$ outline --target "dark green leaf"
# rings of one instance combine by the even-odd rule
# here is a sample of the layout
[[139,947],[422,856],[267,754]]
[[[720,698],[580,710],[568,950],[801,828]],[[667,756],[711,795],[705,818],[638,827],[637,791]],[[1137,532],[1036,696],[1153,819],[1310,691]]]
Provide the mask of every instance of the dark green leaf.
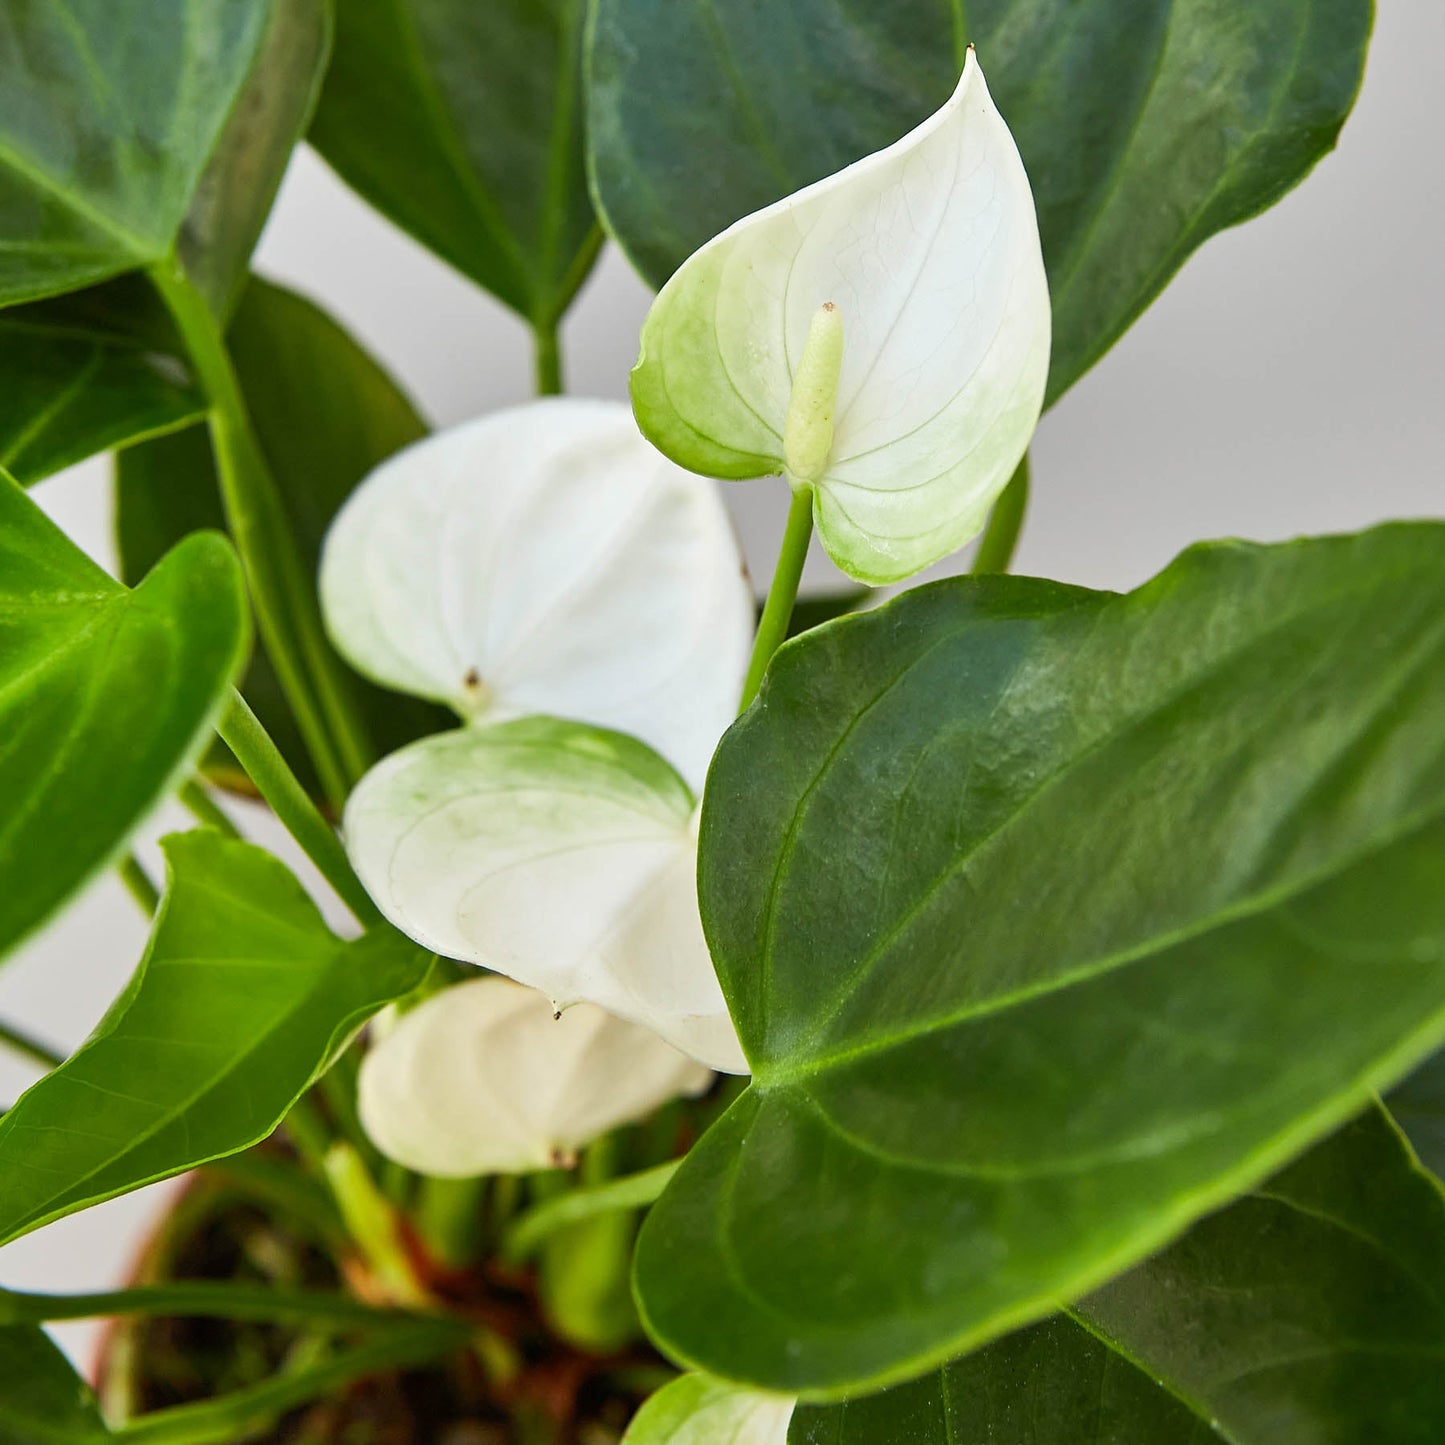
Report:
[[974,40],[1000,111],[1014,131],[1033,183],[1056,310],[1050,397],[1057,398],[1114,343],[1204,239],[1265,209],[1302,178],[1332,145],[1358,89],[1372,17],[1372,0],[1260,0],[1233,6],[1206,0],[900,0],[885,5],[829,0],[597,0],[589,53],[589,128],[595,189],[608,226],[644,274],[657,286],[694,250],[734,221],[896,140],[944,103],[960,70],[965,40]]
[[[184,248],[209,294],[218,299],[230,289],[227,273],[250,250],[289,150],[287,127],[305,123],[307,65],[318,66],[325,46],[322,0],[149,0],[143,7],[106,0],[34,0],[6,11],[6,40],[0,55],[0,305],[72,290],[165,258],[187,229]],[[270,71],[246,89],[260,63]]]
[[66,296],[0,310],[0,464],[27,486],[69,465],[114,447],[175,430],[201,418],[206,410],[164,316],[140,277],[127,277]]
[[1387,1101],[1389,1110],[1406,1134],[1424,1166],[1445,1180],[1445,1051],[1432,1056],[1390,1094]]
[[[908,1445],[917,1440],[953,1441],[960,1445],[1178,1445],[1223,1439],[1238,1445],[1433,1445],[1445,1436],[1445,1200],[1419,1168],[1383,1111],[1374,1108],[1244,1199],[1196,1225],[1180,1242],[1061,1316],[1007,1337],[919,1382],[847,1406],[799,1410],[791,1439],[812,1445]],[[929,1424],[908,1433],[912,1419]]]
[[[795,637],[833,619],[860,610],[873,595],[873,588],[853,586],[831,592],[802,597],[796,601],[789,623],[787,637]],[[763,605],[759,602],[759,615]]]
[[430,957],[388,927],[347,943],[331,934],[307,895],[283,865],[259,848],[204,830],[167,838],[168,888],[147,952],[134,978],[85,1045],[64,1065],[31,1088],[0,1122],[0,1243],[54,1219],[252,1145],[271,1132],[361,1023],[384,1004],[417,986],[430,964]]
[[0,956],[13,947],[116,853],[173,782],[193,765],[245,657],[247,629],[242,582],[234,554],[223,539],[210,533],[189,539],[170,552],[132,593],[117,583],[78,550],[12,480],[0,473],[0,881]]
[[711,1373],[786,1390],[834,1393],[913,1375],[1093,1287],[1253,1183],[1340,1122],[1445,1040],[1445,525],[1420,524],[1270,548],[1226,543],[1194,548],[1143,589],[1122,597],[1004,576],[941,582],[783,646],[755,705],[724,738],[708,778],[698,873],[703,920],[755,1082],[689,1157],[643,1228],[636,1275],[645,1317],[669,1351]]
[[[154,252],[116,248],[98,274],[159,259],[174,241],[200,289],[216,312],[228,315],[296,138],[305,129],[319,86],[329,40],[329,13],[323,0],[231,0],[229,7],[212,2],[198,21],[193,46],[159,47],[141,63],[123,49],[128,42],[102,25],[83,35],[80,20],[55,3],[30,6],[24,34],[31,58],[53,53],[59,35],[67,35],[74,52],[59,65],[82,64],[91,78],[110,69],[139,91],[151,64],[207,75],[206,26],[223,39],[249,9],[261,17],[260,37],[247,79],[198,177],[187,183],[178,234],[153,234]],[[138,277],[126,277],[0,312],[0,461],[25,485],[96,453],[175,430],[203,416],[204,407],[169,319],[148,285]],[[90,135],[117,126],[114,160],[146,145],[154,94],[131,97],[130,122],[121,121],[122,102],[94,116],[84,112],[97,101],[83,91],[50,95],[43,104],[65,108],[57,126]],[[135,168],[126,176],[25,174],[57,202],[91,215],[94,189],[117,203],[131,185],[140,193],[162,181]],[[6,196],[18,159],[0,134],[0,251],[45,259],[44,244],[27,230],[39,214]],[[41,269],[42,291],[83,284],[64,264],[64,243],[58,242],[59,270]],[[0,283],[26,288],[0,264]],[[193,103],[176,100],[177,114],[192,114]],[[137,129],[128,139],[121,133],[127,122]],[[0,101],[0,128],[8,122]]]
[[310,139],[346,181],[392,220],[525,317],[545,325],[559,317],[591,267],[600,240],[586,186],[580,87],[580,45],[584,0],[495,0],[483,6],[468,0],[340,0],[334,57]]
[[319,96],[331,42],[332,20],[328,0],[269,0],[267,26],[247,81],[193,196],[179,236],[178,252],[186,269],[216,316],[229,317],[245,284],[250,259],[297,141],[306,131]]
[[[326,526],[359,480],[385,457],[424,434],[424,424],[390,377],[326,314],[298,295],[254,279],[243,295],[228,338],[253,422],[283,497],[307,566],[314,574]],[[141,575],[161,553],[190,531],[225,525],[209,439],[203,426],[124,451],[117,462],[117,529],[124,577]],[[450,713],[357,680],[356,686],[378,747],[385,752],[452,723]],[[242,690],[293,767],[314,790],[315,774],[269,661],[259,646]],[[219,742],[208,759],[208,770],[229,786],[247,790],[251,785]]]
[[40,1328],[28,1325],[0,1326],[0,1445],[93,1445],[113,1438],[101,1418],[91,1392],[63,1354]]

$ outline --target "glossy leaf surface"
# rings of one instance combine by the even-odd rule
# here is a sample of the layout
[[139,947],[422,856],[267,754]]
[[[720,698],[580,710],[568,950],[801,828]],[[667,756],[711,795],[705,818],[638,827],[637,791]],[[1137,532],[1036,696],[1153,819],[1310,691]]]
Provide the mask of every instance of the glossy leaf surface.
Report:
[[628,1427],[622,1445],[786,1445],[793,1400],[760,1393],[694,1374],[680,1376],[650,1397]]
[[218,307],[263,222],[325,49],[325,9],[319,0],[157,0],[142,12],[107,0],[38,0],[9,13],[0,63],[0,305],[72,290],[165,258],[180,241],[189,266]]
[[1427,1060],[1389,1095],[1386,1102],[1391,1114],[1407,1136],[1423,1165],[1445,1180],[1445,1053],[1437,1053]]
[[713,1075],[646,1029],[589,1004],[578,1004],[557,1016],[548,996],[495,975],[470,980],[434,995],[399,1019],[367,1053],[359,1080],[359,1107],[368,1134],[386,1156],[424,1174],[461,1178],[553,1168],[574,1161],[578,1150],[609,1130],[641,1118],[674,1097],[702,1092]]
[[312,141],[341,176],[384,214],[526,318],[546,324],[560,315],[590,268],[600,240],[587,190],[582,134],[580,59],[583,0],[505,0],[480,7],[469,0],[340,0],[334,57],[311,134]]
[[961,69],[965,42],[976,42],[996,100],[1024,155],[1038,208],[1055,312],[1050,398],[1060,395],[1114,343],[1204,239],[1274,203],[1330,149],[1357,92],[1372,16],[1370,0],[1255,0],[1247,5],[1219,5],[1207,0],[968,0],[892,0],[887,6],[833,0],[598,0],[589,51],[589,126],[594,182],[608,226],[653,285],[661,285],[688,256],[735,221],[897,140],[944,103]]
[[86,557],[11,480],[0,474],[0,842],[0,954],[7,952],[114,856],[167,790],[194,762],[243,662],[248,633],[240,568],[229,546],[215,534],[190,538],[165,556],[133,592],[125,589]]
[[[282,495],[305,561],[316,568],[326,527],[363,476],[379,463],[425,433],[425,424],[391,377],[330,317],[305,298],[273,284],[253,278],[243,295],[229,332],[229,342],[255,428]],[[203,426],[123,451],[116,461],[117,531],[123,577],[137,578],[174,542],[192,530],[225,526],[209,439]],[[446,725],[449,719],[440,709],[358,681],[356,691],[378,750],[388,750]],[[298,775],[315,787],[314,771],[263,647],[258,644],[242,690]],[[207,772],[226,785],[248,792],[251,785],[218,740],[206,758]]]
[[1009,1336],[923,1380],[848,1406],[802,1409],[792,1432],[795,1445],[907,1445],[920,1439],[964,1445],[1153,1445],[1227,1440],[1236,1445],[1336,1445],[1368,1439],[1374,1445],[1429,1445],[1445,1427],[1445,1195],[1421,1171],[1383,1111],[1374,1108],[1241,1200],[1197,1224],[1182,1240],[1063,1315]]
[[[205,404],[169,336],[152,334],[144,320],[128,313],[137,278],[115,283],[63,298],[0,310],[0,465],[25,486],[95,454],[184,427],[204,416]],[[123,286],[126,293],[118,309],[116,292]]]
[[39,1327],[31,1325],[0,1325],[0,1440],[6,1445],[95,1445],[113,1438],[102,1420],[93,1395],[62,1352]]
[[698,918],[693,796],[679,775],[658,755],[632,737],[560,720],[538,717],[464,728],[423,740],[385,759],[363,778],[346,805],[344,829],[348,855],[375,903],[396,927],[444,957],[478,963],[540,991],[559,1008],[586,1001],[646,1027],[710,1067],[736,1072],[745,1068]]
[[1225,543],[1195,548],[1139,591],[1120,598],[1026,579],[959,580],[919,589],[875,612],[835,622],[779,651],[758,701],[727,736],[709,773],[698,883],[707,935],[756,1083],[694,1150],[643,1228],[636,1276],[644,1314],[662,1345],[694,1366],[784,1391],[837,1392],[909,1376],[1092,1288],[1326,1133],[1445,1039],[1445,735],[1445,527],[1425,523],[1271,548]]
[[1027,449],[1042,403],[1050,346],[1049,301],[1032,198],[1016,148],[971,51],[958,87],[942,108],[896,144],[737,223],[687,260],[661,291],[644,324],[631,390],[639,427],[673,461],[705,475],[742,479],[785,471],[793,487],[811,486],[818,534],[839,568],[860,581],[885,584],[910,575],[972,540]]
[[85,1044],[65,1064],[31,1088],[0,1121],[0,1242],[66,1214],[250,1146],[267,1135],[367,1017],[420,982],[431,960],[384,927],[351,943],[334,937],[290,871],[265,851],[206,830],[165,839],[169,883],[150,943],[135,977]]
[[618,403],[554,397],[495,413],[436,435],[402,452],[366,479],[328,534],[319,582],[328,629],[345,657],[377,682],[444,703],[474,724],[545,713],[627,732],[658,750],[699,790],[717,740],[735,714],[753,636],[752,600],[728,516],[713,485],[669,463],[643,440],[627,407]]

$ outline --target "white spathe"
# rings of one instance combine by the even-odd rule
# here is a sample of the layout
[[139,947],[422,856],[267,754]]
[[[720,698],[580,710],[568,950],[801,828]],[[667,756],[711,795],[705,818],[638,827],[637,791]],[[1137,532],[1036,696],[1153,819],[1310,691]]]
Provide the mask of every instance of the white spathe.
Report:
[[713,1075],[647,1030],[587,1004],[568,1009],[559,1020],[546,996],[503,978],[485,977],[448,987],[403,1016],[366,1055],[359,1078],[359,1111],[369,1137],[387,1157],[409,1168],[445,1178],[520,1172],[568,1164],[579,1149],[615,1127],[642,1118],[673,1097],[701,1093]]
[[795,1408],[795,1400],[738,1386],[692,1372],[675,1379],[649,1398],[634,1418],[623,1439],[623,1445],[786,1445],[789,1427]]
[[584,1000],[648,1028],[694,1058],[718,1070],[745,1074],[746,1065],[703,935],[697,903],[694,798],[681,777],[657,754],[634,738],[563,720],[530,717],[505,724],[466,728],[421,740],[386,759],[361,780],[345,808],[344,831],[351,860],[372,898],[393,925],[440,954],[482,965],[541,991],[561,1010]]
[[644,440],[625,404],[553,397],[489,415],[418,442],[384,462],[357,488],[327,533],[319,582],[327,627],[337,647],[361,672],[386,686],[443,702],[470,721],[499,721],[537,713],[565,717],[629,733],[657,748],[699,790],[712,750],[734,716],[753,636],[754,602],[730,524],[714,485],[675,466]]
[[673,460],[703,474],[738,479],[784,470],[784,430],[808,332],[823,305],[833,305],[844,338],[830,456],[814,486],[815,522],[828,552],[843,570],[866,583],[896,582],[952,552],[975,536],[1026,450],[1043,405],[1051,344],[1051,311],[1033,198],[1021,159],[971,48],[957,89],[943,108],[895,144],[738,222],[690,257],[663,288],[646,320],[631,389],[641,429]]

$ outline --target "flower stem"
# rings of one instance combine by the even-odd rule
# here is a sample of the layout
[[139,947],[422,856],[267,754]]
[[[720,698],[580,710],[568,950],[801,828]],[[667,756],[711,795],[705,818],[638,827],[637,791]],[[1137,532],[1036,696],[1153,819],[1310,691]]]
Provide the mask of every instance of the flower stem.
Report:
[[336,833],[324,819],[241,694],[235,693],[217,729],[260,793],[302,849],[362,924],[369,927],[380,921],[380,915],[352,869]]
[[210,405],[209,422],[227,523],[242,560],[260,633],[329,799],[338,809],[349,789],[374,758],[369,741],[351,698],[347,679],[323,632],[314,590],[276,483],[257,439],[218,324],[178,260],[173,258],[149,268],[152,281],[176,324]]
[[27,1033],[0,1021],[0,1045],[36,1064],[49,1069],[57,1068],[66,1061],[64,1056]]
[[120,880],[143,913],[148,917],[153,917],[160,903],[159,891],[134,854],[128,852],[116,867]]
[[759,624],[739,710],[745,709],[756,697],[771,658],[786,637],[813,529],[813,495],[811,487],[799,486],[794,490],[773,579]]
[[533,329],[535,352],[535,377],[536,393],[540,396],[559,395],[563,390],[563,380],[558,330],[556,321],[546,322],[535,322]]
[[1007,572],[1017,546],[1028,502],[1030,486],[1030,461],[1027,452],[996,502],[980,542],[971,571],[975,576]]
[[178,798],[181,803],[202,826],[213,828],[232,839],[241,839],[240,830],[211,795],[209,791],[199,779],[191,779],[183,783],[178,793]]

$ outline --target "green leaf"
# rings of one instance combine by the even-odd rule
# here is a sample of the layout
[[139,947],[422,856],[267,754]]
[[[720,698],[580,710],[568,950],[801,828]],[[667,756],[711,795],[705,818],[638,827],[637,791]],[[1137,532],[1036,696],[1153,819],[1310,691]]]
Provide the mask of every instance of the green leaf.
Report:
[[944,104],[962,67],[964,41],[976,40],[995,100],[1024,154],[1037,204],[1055,311],[1050,397],[1056,399],[1114,343],[1204,239],[1272,205],[1330,149],[1357,93],[1372,17],[1371,0],[1267,0],[1224,6],[1205,0],[967,0],[896,0],[885,6],[838,0],[597,0],[589,44],[589,139],[595,192],[608,227],[650,282],[658,286],[692,253],[731,223],[894,142]]
[[675,1379],[651,1396],[631,1422],[624,1438],[624,1445],[780,1445],[787,1439],[788,1421],[794,1405],[790,1399],[767,1395],[695,1374],[688,1374]]
[[210,534],[190,538],[166,555],[133,592],[118,584],[78,550],[12,480],[0,473],[0,879],[0,956],[12,948],[123,848],[129,836],[176,780],[191,768],[245,658],[248,631],[242,582],[235,556],[224,539]]
[[318,100],[330,52],[333,24],[329,0],[269,0],[267,24],[249,76],[192,199],[178,238],[178,253],[189,275],[217,317],[230,317],[246,284],[249,263],[296,143],[306,131]]
[[[788,637],[800,635],[838,617],[858,611],[867,605],[874,594],[874,589],[861,586],[849,586],[833,591],[801,597],[795,602],[787,633]],[[763,604],[760,600],[757,613],[760,619]]]
[[37,0],[7,15],[7,43],[0,51],[0,293],[0,305],[71,291],[166,258],[178,244],[202,288],[219,309],[259,230],[298,128],[302,127],[325,51],[326,17],[322,0],[150,0],[142,14],[111,0]]
[[99,452],[181,428],[204,417],[206,407],[172,336],[167,336],[153,305],[148,316],[136,311],[136,292],[149,290],[133,276],[67,296],[0,311],[0,464],[26,486]]
[[[305,298],[256,278],[243,294],[228,336],[254,425],[284,500],[307,567],[315,573],[326,527],[356,485],[379,462],[425,433],[425,424],[388,374],[333,320]],[[117,530],[123,577],[135,578],[180,537],[200,528],[224,528],[225,522],[207,430],[200,427],[123,451],[117,459]],[[355,690],[380,751],[388,752],[414,739],[452,724],[449,712],[355,679]],[[297,774],[315,793],[320,785],[265,650],[258,646],[242,690]],[[218,740],[206,758],[206,771],[228,787],[250,792],[250,783]]]
[[28,1325],[0,1326],[0,1441],[5,1445],[92,1445],[112,1438],[99,1413],[94,1397],[61,1351],[39,1327]]
[[1336,1445],[1367,1440],[1373,1445],[1430,1445],[1445,1434],[1445,1203],[1437,1184],[1421,1172],[1382,1109],[1373,1109],[1244,1199],[1200,1223],[1174,1246],[1061,1316],[1007,1337],[915,1383],[840,1407],[800,1409],[791,1436],[796,1445],[903,1445],[926,1439],[969,1445],[1182,1445],[1223,1439],[1239,1445]]
[[419,983],[431,960],[389,928],[348,943],[335,937],[290,871],[262,849],[203,830],[165,839],[169,883],[148,949],[133,980],[86,1043],[69,1061],[30,1089],[0,1122],[0,1243],[113,1196],[249,1147],[270,1133],[366,1018]]
[[558,319],[592,266],[601,240],[587,190],[583,144],[580,62],[583,0],[496,0],[480,7],[471,0],[340,0],[334,56],[310,139],[347,183],[404,229],[523,316],[545,326]]
[[1288,1160],[1445,1040],[1445,733],[1445,525],[1419,524],[1269,548],[1227,542],[1193,549],[1140,591],[1120,597],[1019,578],[960,579],[919,589],[874,612],[839,620],[780,649],[757,703],[725,737],[708,776],[698,882],[705,930],[755,1082],[692,1153],[643,1227],[636,1274],[644,1316],[664,1348],[695,1367],[776,1389],[823,1394],[886,1384],[941,1362],[1094,1287]]
[[1445,1051],[1432,1056],[1391,1093],[1386,1101],[1391,1114],[1407,1136],[1424,1166],[1445,1180]]

